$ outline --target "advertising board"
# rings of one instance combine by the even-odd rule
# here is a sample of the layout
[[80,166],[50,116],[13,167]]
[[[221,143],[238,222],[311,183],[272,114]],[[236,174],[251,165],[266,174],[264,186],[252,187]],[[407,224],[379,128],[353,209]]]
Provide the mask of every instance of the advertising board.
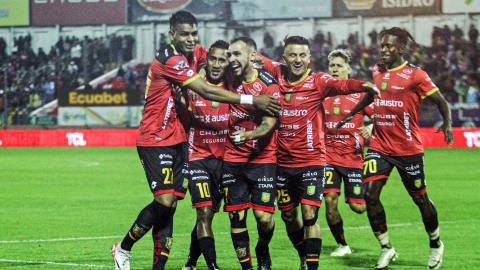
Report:
[[413,14],[414,15],[418,15],[441,14],[441,0],[338,0],[333,2],[333,17],[355,17],[359,15],[364,16],[397,16]]
[[5,26],[28,26],[30,22],[29,19],[29,0],[0,0],[0,27]]

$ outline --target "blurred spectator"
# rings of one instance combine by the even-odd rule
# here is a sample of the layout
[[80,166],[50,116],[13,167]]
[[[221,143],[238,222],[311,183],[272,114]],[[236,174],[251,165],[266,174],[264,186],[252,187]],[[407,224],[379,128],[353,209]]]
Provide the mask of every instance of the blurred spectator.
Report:
[[[472,42],[472,44],[476,45],[478,41],[479,33],[478,28],[477,30],[474,24],[471,24],[469,30],[468,34],[469,36],[470,42]],[[1,50],[1,46],[0,48]]]
[[376,30],[374,29],[367,35],[369,35],[371,42],[371,46],[377,45],[378,34]]
[[452,30],[452,35],[456,41],[458,41],[462,39],[464,34],[462,30],[457,26],[459,25],[455,25],[454,28],[453,32]]

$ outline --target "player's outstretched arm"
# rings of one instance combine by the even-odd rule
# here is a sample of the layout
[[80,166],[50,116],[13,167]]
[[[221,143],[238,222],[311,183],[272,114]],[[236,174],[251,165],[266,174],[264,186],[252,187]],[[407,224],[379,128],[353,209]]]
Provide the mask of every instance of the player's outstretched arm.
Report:
[[185,86],[189,88],[193,91],[197,93],[205,99],[215,101],[232,104],[252,104],[257,108],[273,116],[279,112],[281,108],[281,103],[275,100],[275,97],[270,95],[261,95],[257,96],[249,95],[241,95],[237,94],[215,87],[208,85],[202,78],[197,78]]
[[335,130],[338,131],[342,126],[353,118],[355,114],[359,112],[369,105],[374,101],[374,96],[375,95],[370,92],[366,92],[364,96],[356,106],[352,109],[350,113],[349,113],[336,125]]
[[244,131],[238,130],[234,132],[230,138],[233,144],[236,145],[240,145],[246,143],[247,141],[257,139],[262,137],[268,134],[274,130],[276,122],[276,118],[267,116],[262,117],[262,122],[256,129],[249,131]]
[[443,123],[436,132],[437,133],[441,131],[445,132],[444,133],[444,142],[445,142],[447,146],[453,144],[453,136],[452,127],[451,112],[448,103],[441,93],[440,91],[436,91],[436,92],[429,96],[427,97],[429,98],[436,104],[442,116],[444,121]]

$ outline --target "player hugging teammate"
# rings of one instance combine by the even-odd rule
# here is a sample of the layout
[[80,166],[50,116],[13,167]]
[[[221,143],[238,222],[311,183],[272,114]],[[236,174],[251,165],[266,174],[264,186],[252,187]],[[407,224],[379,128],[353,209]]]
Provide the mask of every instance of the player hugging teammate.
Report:
[[[197,216],[191,235],[190,254],[182,270],[194,270],[200,255],[204,255],[209,270],[218,270],[212,224],[214,213],[219,211],[221,199],[225,200],[224,211],[229,214],[233,247],[243,270],[253,270],[247,226],[247,211],[251,207],[257,223],[258,239],[255,249],[258,270],[272,270],[269,248],[275,226],[273,219],[276,198],[288,236],[299,256],[301,270],[318,269],[322,243],[318,214],[324,195],[327,204],[326,216],[333,235],[339,246],[331,255],[340,256],[352,253],[343,234],[343,221],[337,209],[341,180],[344,180],[346,201],[354,212],[362,213],[366,210],[373,229],[382,246],[382,253],[376,269],[385,269],[396,254],[388,239],[385,214],[379,199],[380,192],[393,166],[398,168],[407,189],[419,208],[431,241],[429,269],[440,268],[444,245],[439,239],[438,221],[435,207],[426,195],[423,167],[423,152],[416,125],[420,97],[429,97],[437,104],[446,121],[439,130],[444,130],[447,143],[452,141],[450,113],[444,99],[423,71],[403,63],[402,55],[407,41],[403,32],[393,29],[382,32],[382,59],[386,67],[374,68],[375,83],[382,91],[373,84],[348,78],[351,59],[347,52],[336,50],[329,55],[329,74],[312,72],[308,67],[311,60],[309,40],[299,36],[286,37],[283,58],[286,64],[279,64],[257,54],[256,43],[249,37],[240,37],[228,43],[220,40],[211,45],[208,52],[198,44],[197,18],[187,12],[181,11],[171,15],[169,36],[173,43],[160,49],[152,62],[147,81],[145,110],[137,138],[137,150],[154,198],[151,204],[144,207],[122,241],[111,248],[116,270],[130,270],[131,247],[151,229],[154,243],[153,270],[164,270],[173,242],[173,218],[178,200],[183,199],[188,188]],[[402,97],[406,112],[401,116],[395,111],[397,121],[403,121],[394,128],[388,127],[375,120],[371,148],[362,173],[363,137],[370,137],[371,127],[364,127],[363,117],[374,115],[369,105],[375,100],[375,113],[383,114],[387,103],[380,99],[380,92],[392,100]],[[393,81],[402,73],[406,90],[403,96],[395,96],[388,82],[383,82],[389,73]],[[389,137],[399,127],[405,128],[406,149],[395,149],[391,144],[396,140]],[[412,166],[422,165],[420,174],[413,175],[408,169]],[[253,68],[256,61],[263,62],[263,71]],[[351,124],[339,130],[350,119]]]

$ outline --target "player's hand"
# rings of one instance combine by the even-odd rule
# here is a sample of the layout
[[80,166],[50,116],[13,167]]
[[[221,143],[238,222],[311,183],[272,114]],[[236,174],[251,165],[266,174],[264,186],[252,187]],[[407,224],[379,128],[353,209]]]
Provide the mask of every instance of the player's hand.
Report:
[[230,139],[235,146],[238,146],[244,144],[249,140],[251,140],[251,137],[250,132],[240,131],[242,130],[238,130],[233,133],[232,132],[232,136],[230,136]]
[[444,133],[444,141],[448,147],[449,143],[451,146],[453,143],[453,134],[452,130],[451,123],[450,121],[444,121],[443,123],[436,132],[437,133],[441,131],[445,132]]
[[264,62],[262,57],[258,55],[255,56],[255,61],[254,68],[259,69],[263,69],[264,67]]
[[176,102],[182,105],[186,105],[186,100],[184,99],[183,92],[182,88],[177,85],[173,84],[172,85],[172,90],[171,92],[175,102]]
[[373,94],[378,96],[378,98],[381,98],[381,93],[377,87],[373,84],[369,82],[366,83],[362,85],[365,88],[366,92],[369,92]]
[[253,105],[257,108],[268,113],[269,115],[273,116],[277,114],[281,109],[281,103],[278,101],[276,101],[274,96],[270,95],[261,95],[257,96],[253,96]]
[[360,135],[365,139],[371,138],[370,137],[372,133],[373,125],[374,124],[370,124],[370,125],[359,127],[358,130],[360,130]]
[[348,116],[346,116],[339,122],[337,124],[335,128],[335,132],[336,131],[338,132],[339,129],[348,122],[352,119],[353,119],[354,116],[346,115]]

